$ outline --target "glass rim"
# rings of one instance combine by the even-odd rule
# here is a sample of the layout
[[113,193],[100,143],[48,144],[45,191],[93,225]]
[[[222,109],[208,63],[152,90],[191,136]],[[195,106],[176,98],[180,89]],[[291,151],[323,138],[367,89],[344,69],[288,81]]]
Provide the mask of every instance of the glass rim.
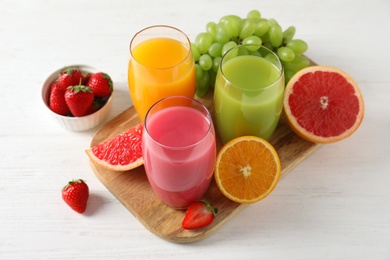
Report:
[[[174,68],[184,63],[189,57],[189,55],[192,55],[191,46],[191,42],[188,36],[181,30],[173,26],[160,24],[161,25],[154,25],[146,27],[140,30],[136,33],[135,33],[130,42],[129,48],[130,54],[134,61],[138,64],[146,68],[160,71],[167,70]],[[163,68],[156,68],[145,65],[137,60],[134,56],[132,50],[132,45],[137,36],[146,31],[155,28],[162,28],[171,29],[183,35],[186,40],[188,44],[188,52],[186,56],[178,63],[172,66]],[[165,38],[169,38],[171,37],[167,37]]]
[[[173,150],[185,150],[193,147],[203,142],[212,129],[213,125],[211,114],[207,108],[203,103],[196,99],[188,96],[170,96],[163,98],[158,101],[151,106],[148,110],[145,116],[144,125],[144,131],[151,140],[157,145],[166,149]],[[198,140],[196,142],[189,145],[183,146],[172,146],[163,144],[159,142],[149,133],[147,125],[148,118],[153,108],[154,108],[160,103],[171,99],[183,99],[189,100],[196,103],[200,105],[200,106],[206,113],[206,117],[208,120],[208,124],[209,122],[208,128],[204,135]],[[172,107],[174,106],[170,106],[168,107]],[[193,106],[190,107],[193,108]],[[177,106],[179,105],[174,105]]]
[[[242,44],[234,47],[228,50],[222,57],[219,65],[219,69],[223,78],[232,86],[238,89],[247,91],[251,92],[255,92],[267,90],[267,89],[271,88],[276,85],[282,80],[283,80],[284,72],[284,67],[280,59],[275,52],[274,52],[268,48],[262,45],[252,44]],[[229,53],[235,49],[241,48],[248,46],[260,46],[260,48],[258,49],[264,48],[277,58],[277,60],[280,65],[280,72],[279,76],[275,82],[266,87],[259,89],[253,89],[245,88],[231,82],[226,76],[222,68],[223,62],[223,61]],[[256,56],[254,55],[247,55],[250,56]]]

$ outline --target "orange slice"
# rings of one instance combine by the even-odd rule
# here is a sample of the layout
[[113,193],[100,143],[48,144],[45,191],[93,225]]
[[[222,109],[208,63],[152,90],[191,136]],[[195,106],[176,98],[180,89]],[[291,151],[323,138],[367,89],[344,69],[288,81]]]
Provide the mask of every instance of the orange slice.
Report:
[[121,134],[115,136],[108,140],[98,144],[86,150],[86,152],[90,159],[96,164],[104,168],[115,171],[125,171],[133,169],[139,166],[143,165],[142,148],[142,142],[143,124],[138,124],[125,132]]
[[284,109],[287,120],[293,131],[302,138],[315,143],[330,143],[342,140],[353,134],[359,128],[364,116],[364,104],[362,95],[358,86],[349,75],[337,68],[326,66],[312,66],[301,70],[294,75],[286,86],[284,98]]
[[281,170],[281,166],[279,157],[273,146],[265,140],[261,138],[253,136],[243,136],[234,139],[224,145],[218,154],[216,163],[215,174],[215,178],[217,185],[222,193],[229,199],[238,203],[248,204],[256,202],[268,196],[275,188],[280,178]]

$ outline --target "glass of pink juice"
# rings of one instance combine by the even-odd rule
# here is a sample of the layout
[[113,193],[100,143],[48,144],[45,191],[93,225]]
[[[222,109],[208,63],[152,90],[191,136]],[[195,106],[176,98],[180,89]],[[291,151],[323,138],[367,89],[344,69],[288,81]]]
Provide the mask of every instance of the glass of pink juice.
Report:
[[160,200],[171,207],[179,209],[183,209],[189,206],[193,202],[202,199],[210,184],[213,174],[216,158],[216,145],[215,132],[211,116],[206,107],[198,101],[192,98],[184,96],[172,96],[163,99],[154,104],[149,110],[146,115],[144,124],[143,145],[143,154],[145,170],[149,181],[155,193]]

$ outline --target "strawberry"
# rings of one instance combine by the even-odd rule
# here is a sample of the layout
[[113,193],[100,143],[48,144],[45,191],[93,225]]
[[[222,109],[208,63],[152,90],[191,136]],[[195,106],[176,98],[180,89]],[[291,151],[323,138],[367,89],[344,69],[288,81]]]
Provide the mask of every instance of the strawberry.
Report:
[[208,201],[204,200],[200,200],[202,201],[196,201],[191,204],[188,208],[186,212],[186,214],[182,223],[182,227],[185,229],[194,229],[203,227],[208,225],[212,223],[218,211],[218,209],[211,206]]
[[85,84],[89,81],[90,77],[92,74],[92,73],[87,72],[84,78],[84,82]]
[[105,97],[110,96],[113,90],[113,83],[109,75],[105,73],[101,72],[97,72],[99,73],[94,73],[89,76],[89,79],[86,85],[87,86],[91,88],[95,96],[100,97]]
[[50,87],[49,108],[54,112],[61,115],[66,116],[70,114],[70,110],[67,105],[65,99],[65,92],[62,88],[58,82],[53,82]]
[[95,112],[101,108],[101,107],[97,99],[95,99],[92,103],[90,107],[89,107],[85,113],[85,117],[87,115],[89,115]]
[[71,112],[74,116],[79,117],[84,116],[89,108],[92,104],[94,100],[94,95],[89,87],[79,84],[80,85],[72,86],[68,87],[65,92],[65,100]]
[[79,213],[84,213],[86,209],[89,195],[89,189],[87,185],[84,181],[80,179],[76,179],[76,180],[69,181],[67,185],[62,189],[62,197],[65,202],[74,210]]
[[69,86],[73,86],[78,85],[81,83],[82,84],[84,83],[85,79],[83,72],[79,69],[75,68],[66,68],[60,72],[60,74],[57,79],[57,80],[64,90],[65,91]]

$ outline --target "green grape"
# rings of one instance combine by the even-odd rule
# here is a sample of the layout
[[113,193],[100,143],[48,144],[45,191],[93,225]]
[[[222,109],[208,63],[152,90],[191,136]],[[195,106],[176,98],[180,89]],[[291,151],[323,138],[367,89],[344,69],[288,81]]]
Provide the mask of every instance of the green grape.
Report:
[[226,33],[225,29],[223,23],[224,22],[220,22],[216,24],[217,33],[218,32],[223,32],[225,35]]
[[202,77],[198,80],[196,82],[196,94],[198,97],[202,97],[208,92],[209,86],[209,74],[207,71],[203,71],[202,73]]
[[222,55],[225,55],[226,52],[233,48],[237,46],[237,43],[233,41],[230,41],[228,42],[223,46],[222,51]]
[[201,77],[197,83],[197,87],[202,88],[207,88],[208,86],[209,76],[208,71],[203,71],[202,69]]
[[262,40],[257,36],[253,35],[244,39],[242,42],[243,45],[252,45],[247,47],[250,51],[254,51],[258,50],[261,46],[262,44]]
[[222,31],[218,31],[216,34],[215,39],[216,37],[216,41],[222,44],[223,44],[227,43],[230,39],[230,37],[225,33],[227,32]]
[[196,96],[201,97],[205,96],[207,93],[209,89],[209,86],[205,87],[206,88],[202,88],[198,86],[196,88]]
[[215,57],[213,60],[213,64],[212,69],[215,71],[213,72],[218,72],[220,64],[222,57]]
[[217,73],[213,70],[209,70],[208,72],[209,76],[209,81],[208,79],[209,85],[209,87],[210,85],[213,89],[214,87]]
[[295,57],[295,55],[294,51],[287,47],[281,47],[277,49],[277,54],[282,61],[289,62],[293,61]]
[[256,29],[256,22],[252,20],[248,19],[243,24],[241,31],[239,35],[240,38],[243,39],[249,36],[253,35]]
[[288,42],[292,40],[295,34],[296,30],[297,29],[293,26],[291,26],[287,28],[283,33],[283,37],[286,43],[287,42]]
[[203,70],[206,71],[210,70],[213,64],[213,61],[210,55],[206,54],[202,54],[199,59],[199,61],[198,63]]
[[213,41],[215,41],[216,34],[217,32],[217,24],[214,22],[209,22],[208,24],[207,22],[206,28],[206,32],[210,33],[212,36],[213,37]]
[[[256,10],[250,10],[244,18],[232,14],[221,17],[216,23],[211,21],[206,24],[206,31],[198,34],[195,40],[191,45],[192,54],[195,62],[196,80],[196,94],[200,97],[204,96],[210,88],[214,88],[215,80],[223,56],[229,59],[239,55],[254,55],[262,57],[274,63],[281,61],[283,65],[285,81],[287,83],[295,73],[301,69],[310,65],[310,60],[302,55],[308,48],[307,43],[299,39],[294,39],[296,29],[294,26],[290,26],[283,30],[277,20],[273,18],[267,19],[262,17],[260,11]],[[265,53],[261,45],[277,53],[277,56]],[[227,52],[239,44],[247,46],[247,48],[236,49],[236,51]]]
[[191,43],[191,49],[194,60],[196,63],[199,60],[200,54],[198,47],[193,43]]
[[269,22],[271,26],[280,26],[278,22],[273,18],[269,18],[271,19],[268,19],[268,23]]
[[272,63],[276,66],[278,66],[279,62],[278,58],[273,54],[271,53],[266,52],[268,53],[264,56],[264,58]]
[[199,50],[200,54],[208,53],[207,52],[208,50],[213,41],[212,36],[210,33],[206,32],[201,32],[203,33],[198,34],[195,40],[195,44],[196,44]]
[[260,21],[256,24],[256,28],[254,34],[257,36],[261,37],[267,33],[270,27],[270,25],[268,21],[266,20],[262,20]]
[[309,66],[310,65],[310,61],[305,57],[300,55],[295,55],[295,59],[290,62],[283,62],[284,67],[286,71],[290,71],[297,72],[302,69]]
[[247,55],[251,55],[251,52],[248,47],[254,47],[252,46],[248,46],[245,48],[239,48],[238,50],[238,54],[237,54],[238,56]]
[[248,19],[252,19],[256,20],[261,18],[261,13],[257,10],[252,10],[248,12],[247,17]]
[[241,29],[240,22],[241,24],[241,19],[239,20],[233,17],[226,17],[223,21],[222,23],[225,30],[228,36],[229,35],[231,37],[238,37]]
[[268,34],[269,32],[269,35],[270,41],[273,47],[278,47],[282,44],[283,38],[283,32],[281,27],[277,24],[273,24],[270,28]]
[[210,47],[208,51],[209,55],[214,58],[214,57],[218,57],[219,55],[219,58],[222,54],[222,50],[223,44],[222,44],[218,42],[214,42]]
[[203,72],[203,71],[199,64],[195,64],[195,65],[196,81],[200,80],[202,76]]
[[255,56],[262,57],[261,52],[260,54],[259,50],[255,50],[257,51],[252,51],[251,50],[250,55]]
[[222,23],[227,19],[233,19],[237,21],[241,20],[241,17],[237,15],[229,14],[231,15],[228,15],[221,17],[222,18],[218,21],[221,23]]
[[290,80],[295,74],[295,72],[286,70],[285,72],[284,70],[285,78],[285,83],[287,86],[287,84]]
[[[272,49],[267,50],[264,48],[262,48],[258,50],[259,53],[261,57],[265,57],[268,53],[269,55],[269,50],[270,50]],[[264,47],[264,44],[263,45]]]
[[308,48],[308,46],[306,42],[300,39],[294,39],[288,42],[287,41],[286,47],[287,47],[291,49],[297,54],[301,54],[305,52]]
[[263,40],[263,45],[265,47],[269,49],[269,50],[273,50],[273,47],[271,43],[269,42],[264,42],[266,40]]

